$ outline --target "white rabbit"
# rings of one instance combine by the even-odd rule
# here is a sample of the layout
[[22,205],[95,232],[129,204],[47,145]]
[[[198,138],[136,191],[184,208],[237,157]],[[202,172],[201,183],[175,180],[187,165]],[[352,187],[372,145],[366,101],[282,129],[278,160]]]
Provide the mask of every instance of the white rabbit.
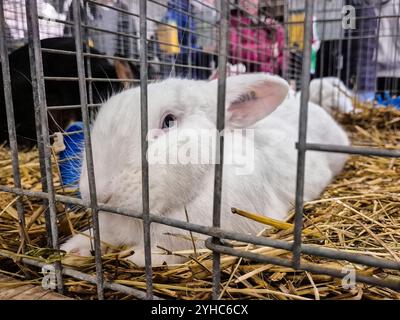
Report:
[[[245,154],[245,162],[252,162],[253,173],[238,175],[238,164],[226,164],[223,171],[222,228],[238,232],[255,234],[263,227],[258,223],[232,214],[230,208],[235,207],[269,216],[278,219],[284,219],[294,202],[297,154],[295,147],[298,137],[299,98],[288,97],[288,83],[281,78],[261,73],[229,77],[227,81],[226,100],[226,117],[225,142],[231,137],[237,128],[254,129],[254,153]],[[142,211],[141,194],[140,100],[140,88],[133,88],[114,96],[103,105],[94,123],[91,133],[98,201],[112,206],[128,208],[137,212]],[[215,129],[217,98],[217,80],[211,82],[177,79],[171,79],[148,85],[149,129],[155,129],[155,133],[149,144],[149,153],[158,148],[166,153],[177,152],[172,148],[164,148],[165,140],[174,133],[188,129],[196,130]],[[191,224],[212,225],[212,208],[214,173],[214,164],[150,164],[149,172],[150,212],[186,221],[185,207]],[[144,266],[142,221],[133,218],[100,212],[100,230],[101,240],[112,245],[131,245],[135,252],[129,259],[139,266]],[[344,165],[347,155],[331,153],[308,152],[306,158],[305,201],[316,198]],[[308,142],[344,145],[350,144],[346,134],[330,115],[317,105],[310,103],[308,121]],[[175,235],[184,235],[189,239],[187,231],[153,223],[151,230],[153,266],[181,261],[176,256],[160,254],[160,247],[173,251],[192,248],[191,241]],[[90,243],[87,236],[77,235],[63,245],[61,249],[81,255],[90,255]],[[83,200],[88,200],[87,167],[83,165],[80,187]],[[225,153],[236,152],[235,146],[225,144]],[[197,241],[197,247],[203,246],[203,241]],[[176,120],[173,124],[168,120]]]
[[326,111],[331,112],[332,109],[337,109],[342,112],[351,112],[355,109],[352,101],[353,97],[353,94],[345,85],[339,78],[333,77],[326,77],[322,78],[313,79],[310,83],[310,95],[309,100],[314,103],[321,105]]

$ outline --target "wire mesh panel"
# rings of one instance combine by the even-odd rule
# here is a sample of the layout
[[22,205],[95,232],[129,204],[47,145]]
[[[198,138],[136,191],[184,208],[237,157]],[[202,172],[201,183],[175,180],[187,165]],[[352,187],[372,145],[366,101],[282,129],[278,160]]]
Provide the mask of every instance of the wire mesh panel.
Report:
[[[1,140],[6,142],[11,154],[12,179],[0,187],[0,191],[17,196],[15,202],[22,262],[30,266],[54,268],[56,290],[64,292],[65,276],[97,284],[97,298],[104,299],[108,290],[119,291],[139,299],[159,299],[163,291],[154,286],[154,266],[169,258],[155,254],[154,250],[166,251],[171,256],[183,256],[183,251],[160,247],[159,236],[169,236],[167,245],[181,238],[194,247],[193,260],[212,275],[212,298],[217,299],[223,295],[221,272],[227,255],[319,274],[343,278],[341,270],[302,259],[304,255],[374,267],[396,272],[400,269],[399,261],[394,249],[389,249],[393,259],[385,259],[369,254],[340,250],[321,242],[304,243],[305,205],[310,199],[308,190],[313,174],[310,168],[327,175],[309,155],[323,152],[327,159],[333,154],[346,154],[398,158],[400,154],[395,148],[375,148],[336,143],[327,127],[322,140],[308,140],[309,128],[328,116],[325,112],[315,119],[315,103],[330,113],[354,114],[361,103],[398,105],[399,1],[381,1],[378,5],[368,1],[277,1],[151,0],[147,1],[95,0],[36,1],[6,0],[0,4],[0,28],[2,75],[4,95],[2,99]],[[287,96],[297,109],[280,115],[296,124],[295,130],[286,124],[268,123],[274,131],[288,130],[297,136],[281,159],[292,156],[293,184],[278,196],[273,189],[285,184],[273,175],[243,177],[240,184],[250,184],[254,194],[261,193],[261,197],[248,204],[248,208],[273,208],[279,211],[281,198],[288,199],[284,207],[294,206],[294,223],[285,226],[294,235],[290,241],[271,236],[257,236],[244,227],[225,228],[228,224],[224,197],[230,193],[237,195],[230,206],[242,205],[240,186],[234,186],[226,193],[229,155],[225,154],[229,140],[223,133],[212,144],[217,162],[197,167],[188,173],[180,166],[155,166],[147,159],[154,147],[152,143],[177,123],[183,122],[188,111],[179,105],[188,105],[192,127],[200,129],[213,128],[219,133],[237,128],[252,128],[269,113],[263,109],[270,104],[282,105]],[[143,285],[132,288],[128,279],[113,281],[106,264],[109,252],[122,245],[134,246],[132,262],[144,268]],[[35,147],[40,175],[35,186],[30,188],[20,174],[28,169],[20,163],[21,151]],[[39,199],[41,206],[34,216],[43,216],[47,236],[33,239],[30,231],[35,220],[25,218],[32,198]],[[93,272],[85,273],[68,265],[63,249],[79,256],[93,256]],[[356,273],[354,280],[399,290],[399,280]],[[199,197],[190,191],[194,184],[196,190],[209,191],[197,209],[210,221],[194,215],[190,204]],[[202,249],[212,251],[212,268],[197,260],[196,241]],[[290,256],[281,257],[248,248],[266,248],[291,252]],[[41,247],[51,248],[44,259],[36,259],[34,254]],[[231,212],[264,221],[235,207]],[[292,143],[280,140],[271,142],[273,155],[276,146]],[[13,258],[13,250],[0,250],[0,256]],[[115,224],[123,228],[111,232],[106,228]],[[269,198],[267,207],[257,207],[257,201],[262,202]],[[262,167],[269,166],[274,159],[266,157]],[[165,179],[155,183],[154,172]],[[289,174],[277,173],[277,177],[288,179]],[[258,80],[249,84],[254,73]],[[235,114],[243,103],[246,108]],[[176,174],[173,179],[164,172]],[[268,85],[259,89],[264,80]]]
[[[8,43],[9,50],[17,48],[27,42],[27,36],[28,32],[27,27],[27,19],[25,1],[16,1],[11,0],[7,1],[4,1],[4,13],[6,26],[5,27],[6,36]],[[56,10],[56,8],[46,1],[38,1],[38,13],[42,18],[39,23],[40,25],[40,38],[42,39],[52,37],[62,36],[63,32],[64,24],[56,22],[59,20],[65,20],[65,14],[61,11]]]

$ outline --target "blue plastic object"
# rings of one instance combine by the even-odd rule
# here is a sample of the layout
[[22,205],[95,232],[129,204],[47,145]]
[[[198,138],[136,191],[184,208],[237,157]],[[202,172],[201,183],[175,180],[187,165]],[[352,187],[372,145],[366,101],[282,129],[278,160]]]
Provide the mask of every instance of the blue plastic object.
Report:
[[374,91],[361,91],[357,93],[357,97],[360,102],[364,102],[373,101],[375,97],[375,95]]
[[394,98],[390,95],[389,91],[385,91],[383,95],[379,94],[376,97],[376,99],[379,105],[388,106],[392,106],[398,109],[400,109],[400,96]]
[[82,153],[84,149],[84,143],[83,122],[74,122],[68,126],[65,132],[71,134],[64,135],[65,150],[59,153],[59,167],[61,174],[61,179],[64,186],[66,188],[78,189],[81,170],[82,162]]
[[188,0],[170,0],[168,3],[168,8],[165,20],[174,20],[179,28],[178,32],[178,36],[179,42],[183,47],[180,48],[182,53],[186,53],[190,50],[186,47],[194,48],[198,48],[196,44],[197,40],[195,32],[196,26],[195,19],[190,19],[190,16],[194,15],[193,7]]

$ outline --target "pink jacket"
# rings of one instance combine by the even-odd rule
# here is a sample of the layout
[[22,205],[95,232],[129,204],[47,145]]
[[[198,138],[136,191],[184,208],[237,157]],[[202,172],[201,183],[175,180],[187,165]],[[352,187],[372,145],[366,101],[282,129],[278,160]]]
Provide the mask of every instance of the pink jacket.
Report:
[[282,71],[284,43],[284,27],[274,20],[269,18],[264,21],[254,25],[249,17],[241,15],[232,15],[230,21],[230,61],[235,64],[240,62],[248,66],[250,63],[252,71],[267,72],[276,74]]

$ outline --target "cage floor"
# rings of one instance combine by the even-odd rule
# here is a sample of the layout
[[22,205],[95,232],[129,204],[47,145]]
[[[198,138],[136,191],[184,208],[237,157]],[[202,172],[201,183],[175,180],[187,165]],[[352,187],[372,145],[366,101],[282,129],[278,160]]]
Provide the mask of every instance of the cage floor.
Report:
[[17,280],[13,278],[5,276],[0,274],[0,300],[70,300],[71,298],[61,295],[50,290],[44,290],[41,286],[35,285],[30,284],[25,281]]
[[[320,198],[305,204],[305,228],[314,232],[303,232],[303,242],[382,258],[400,261],[400,159],[358,156],[351,156],[341,174],[325,189]],[[317,275],[306,272],[296,272],[290,268],[254,263],[234,257],[222,256],[222,299],[400,299],[400,292],[359,283],[351,289],[343,288],[341,280],[324,275]],[[28,283],[41,283],[42,275],[37,268],[21,264],[17,259],[26,256],[45,262],[54,259],[53,251],[45,248],[45,234],[44,207],[39,199],[25,198],[26,232],[29,237],[28,251],[22,254],[18,226],[18,218],[16,210],[16,195],[0,192],[0,251],[5,252],[14,259],[0,257],[0,269],[17,279],[23,280],[27,273],[31,278]],[[189,299],[210,299],[212,290],[211,268],[212,264],[211,254],[206,250],[198,250],[196,258],[192,249],[175,253],[190,256],[189,262],[179,265],[154,268],[154,290],[156,295],[166,298]],[[346,129],[355,145],[396,149],[400,149],[400,111],[392,108],[370,108],[360,105],[360,112],[352,114],[336,114],[337,118]],[[119,248],[114,252],[103,256],[104,275],[106,279],[138,289],[145,289],[145,272],[124,259],[130,252],[129,248]],[[65,216],[66,207],[58,202],[59,222],[59,231],[62,241],[71,234],[71,229],[79,230],[90,225],[90,215],[78,208],[69,208],[69,214]],[[41,191],[37,150],[19,152],[23,188]],[[67,277],[65,281],[66,295],[80,299],[92,299],[96,297],[96,289],[93,284]],[[0,183],[13,186],[10,152],[3,146],[0,150]],[[84,272],[91,273],[95,271],[94,261],[92,257],[67,256],[63,257],[63,263]],[[353,264],[352,267],[363,274],[400,281],[400,272],[362,266]],[[265,230],[264,234],[276,239],[293,240],[292,231],[283,224]],[[336,261],[304,255],[302,260],[341,270],[350,264],[344,261]],[[278,249],[238,245],[243,249],[281,257],[291,257],[289,252]],[[105,291],[106,299],[131,299],[134,297],[112,291]],[[57,172],[53,170],[57,192],[62,193]],[[292,223],[293,212],[286,221]],[[260,231],[266,226],[260,225]]]

